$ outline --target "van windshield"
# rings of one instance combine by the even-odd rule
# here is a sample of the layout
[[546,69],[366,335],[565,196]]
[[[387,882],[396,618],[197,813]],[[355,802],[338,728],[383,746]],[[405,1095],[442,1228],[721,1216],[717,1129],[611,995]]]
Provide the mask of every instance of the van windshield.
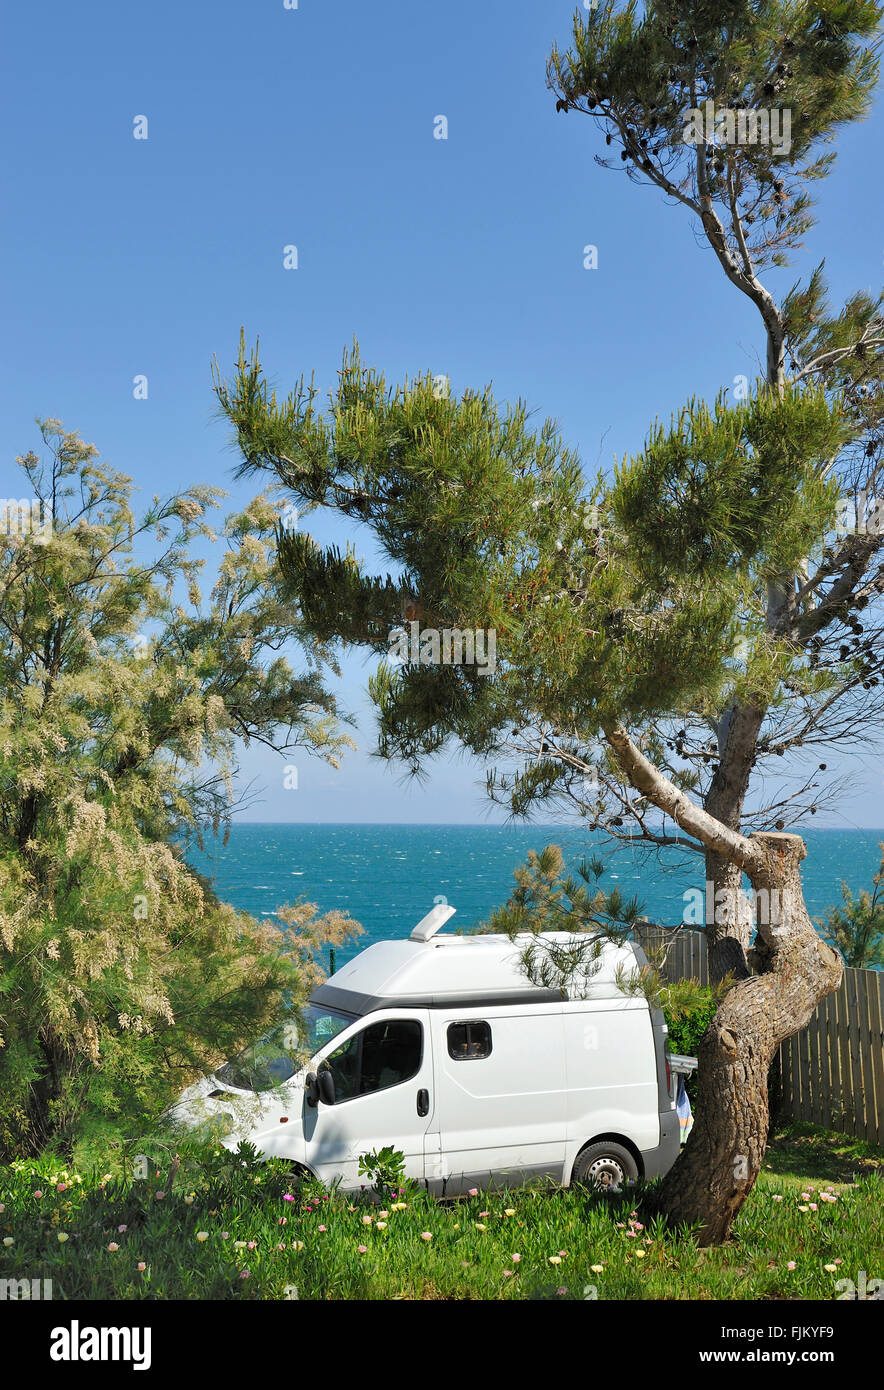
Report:
[[354,1021],[354,1016],[320,1005],[308,1004],[298,1014],[287,1018],[269,1033],[238,1056],[218,1069],[215,1074],[222,1082],[240,1089],[259,1091],[270,1089],[290,1079],[317,1052]]

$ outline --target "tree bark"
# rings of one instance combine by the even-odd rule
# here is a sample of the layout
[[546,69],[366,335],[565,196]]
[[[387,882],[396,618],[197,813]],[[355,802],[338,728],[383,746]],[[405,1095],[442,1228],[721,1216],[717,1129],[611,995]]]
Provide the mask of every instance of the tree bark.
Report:
[[762,1164],[768,1136],[768,1071],[781,1042],[806,1026],[820,1001],[840,985],[843,967],[839,955],[817,935],[804,904],[799,866],[807,851],[803,840],[797,835],[766,833],[749,837],[762,852],[746,866],[756,897],[757,948],[749,953],[749,963],[763,971],[738,981],[727,993],[699,1046],[697,1114],[687,1145],[659,1189],[657,1202],[671,1224],[700,1224],[699,1242],[709,1245],[726,1241],[733,1221],[753,1187]]
[[[706,914],[706,931],[710,980],[717,982],[730,972],[737,980],[748,976],[747,954],[754,924],[751,906],[742,886],[742,869],[731,857],[706,850],[707,895],[713,911]],[[752,704],[733,704],[722,717],[717,729],[719,764],[704,801],[704,809],[731,829],[739,830],[751,773],[755,760],[758,736],[764,717],[764,710]]]
[[730,973],[737,980],[747,978],[750,972],[747,960],[754,921],[751,906],[742,884],[743,869],[717,854],[706,852],[707,904],[706,925],[707,957],[710,980],[717,983]]

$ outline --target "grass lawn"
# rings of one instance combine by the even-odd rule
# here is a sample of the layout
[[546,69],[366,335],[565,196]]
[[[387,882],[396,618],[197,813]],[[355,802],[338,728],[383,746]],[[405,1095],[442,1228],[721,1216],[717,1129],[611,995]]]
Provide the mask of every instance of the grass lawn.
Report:
[[99,1173],[91,1177],[40,1164],[17,1164],[0,1171],[0,1279],[53,1279],[53,1298],[106,1299],[626,1299],[828,1299],[845,1296],[837,1281],[884,1278],[884,1151],[812,1127],[793,1125],[778,1134],[726,1247],[702,1251],[687,1232],[674,1237],[657,1221],[642,1221],[640,1193],[608,1198],[580,1190],[531,1188],[440,1203],[422,1193],[406,1193],[394,1208],[295,1185],[272,1165],[243,1165],[225,1151],[187,1156],[170,1186],[167,1176],[126,1182]]

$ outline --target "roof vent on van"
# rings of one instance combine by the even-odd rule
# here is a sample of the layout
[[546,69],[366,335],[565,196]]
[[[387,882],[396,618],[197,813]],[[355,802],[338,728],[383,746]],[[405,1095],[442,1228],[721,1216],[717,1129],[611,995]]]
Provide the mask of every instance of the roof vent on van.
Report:
[[431,939],[457,910],[452,906],[440,903],[434,906],[431,910],[413,929],[409,939],[413,941],[425,942]]

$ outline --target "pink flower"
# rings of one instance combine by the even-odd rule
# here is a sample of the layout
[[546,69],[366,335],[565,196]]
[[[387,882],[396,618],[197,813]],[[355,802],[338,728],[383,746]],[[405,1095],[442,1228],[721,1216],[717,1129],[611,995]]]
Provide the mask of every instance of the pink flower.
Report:
[[811,1202],[809,1204],[810,1210],[814,1211],[818,1210],[818,1203]]
[[221,1238],[225,1240],[229,1238],[229,1232],[224,1230],[221,1234]]
[[503,1277],[512,1277],[512,1271],[507,1269],[502,1270]]
[[557,1288],[556,1292],[558,1296],[565,1296],[567,1293],[567,1287],[562,1286],[562,1287]]
[[63,1183],[57,1183],[57,1190],[60,1192],[66,1190],[67,1184]]
[[247,1244],[248,1249],[252,1250],[256,1248],[257,1242],[253,1241],[249,1241]]
[[319,1232],[325,1232],[328,1228],[324,1225],[320,1225],[318,1228]]
[[367,1252],[367,1247],[364,1245],[360,1245],[358,1248],[358,1253],[363,1254]]
[[784,1201],[782,1195],[774,1194],[772,1200],[776,1202]]
[[295,1200],[294,1194],[285,1193],[287,1194],[283,1194],[283,1200],[291,1202]]
[[787,1270],[794,1270],[796,1267],[796,1261],[789,1261],[787,1264]]
[[163,1191],[155,1191],[155,1198],[158,1200],[162,1200],[165,1195]]
[[137,1270],[142,1273],[146,1268],[146,1263],[142,1261],[137,1263]]
[[468,1195],[473,1196],[478,1196],[478,1188],[474,1188],[470,1189]]
[[127,1225],[123,1224],[118,1226],[118,1233],[125,1233],[127,1230]]
[[284,1243],[279,1243],[276,1247],[278,1251],[282,1251],[286,1248],[285,1247]]
[[119,1244],[112,1242],[107,1247],[109,1252],[117,1252],[119,1249]]
[[240,1271],[239,1277],[242,1279],[246,1279],[250,1277],[250,1271],[248,1268],[244,1268],[244,1269]]
[[43,1194],[42,1190],[36,1190],[34,1194],[35,1198],[41,1198]]
[[511,1256],[511,1261],[514,1263],[518,1263],[521,1259],[521,1255],[518,1253],[513,1253]]
[[279,1217],[281,1218],[278,1218],[278,1224],[283,1225],[287,1224],[287,1218],[283,1217]]
[[427,1231],[421,1233],[421,1238],[427,1241],[432,1240],[432,1233]]

